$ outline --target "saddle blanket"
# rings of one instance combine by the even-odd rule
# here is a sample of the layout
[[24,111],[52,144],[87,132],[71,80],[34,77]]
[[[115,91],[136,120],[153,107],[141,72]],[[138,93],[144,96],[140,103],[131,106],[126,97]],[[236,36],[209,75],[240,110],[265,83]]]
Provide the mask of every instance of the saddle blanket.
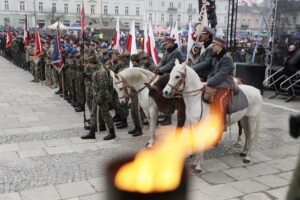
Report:
[[238,111],[242,110],[248,107],[249,103],[247,98],[243,91],[237,86],[236,86],[235,90],[233,97],[230,98],[229,101],[227,108],[227,114],[231,114]]

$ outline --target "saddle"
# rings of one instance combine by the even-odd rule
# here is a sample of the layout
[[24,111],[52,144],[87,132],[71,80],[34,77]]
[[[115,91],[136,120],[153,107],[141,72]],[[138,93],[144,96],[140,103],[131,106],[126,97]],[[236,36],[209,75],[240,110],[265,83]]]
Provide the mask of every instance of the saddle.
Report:
[[249,103],[247,98],[243,91],[237,86],[236,86],[231,93],[229,100],[229,102],[227,106],[226,112],[227,114],[231,114],[239,111],[244,109],[248,107]]

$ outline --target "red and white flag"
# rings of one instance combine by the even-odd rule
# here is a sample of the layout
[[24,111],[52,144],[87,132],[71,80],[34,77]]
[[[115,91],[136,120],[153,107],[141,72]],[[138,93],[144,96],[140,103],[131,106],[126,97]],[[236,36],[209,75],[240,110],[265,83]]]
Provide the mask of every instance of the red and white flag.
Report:
[[44,52],[43,46],[42,46],[39,33],[39,29],[40,28],[36,27],[35,40],[35,46],[33,60],[36,64],[38,64],[40,60],[40,57]]
[[148,35],[147,48],[148,54],[152,57],[153,61],[156,64],[154,65],[158,65],[159,61],[158,53],[155,42],[154,33],[152,27],[153,26],[149,23]]
[[148,53],[147,43],[148,41],[148,32],[147,28],[148,30],[147,25],[145,22],[144,27],[144,36],[143,45],[143,49],[145,53]]
[[187,56],[187,60],[192,57],[191,52],[191,50],[195,42],[192,37],[192,33],[193,31],[192,26],[190,21],[189,23],[189,28],[188,35],[187,50],[188,55]]
[[126,48],[127,51],[130,52],[130,55],[135,54],[137,54],[136,40],[135,31],[135,24],[134,19],[131,24],[130,32],[127,39]]
[[25,19],[24,30],[24,45],[25,49],[29,44],[30,40],[30,35],[28,22],[27,15],[25,15]]
[[84,4],[82,1],[82,7],[80,15],[81,29],[80,33],[80,37],[82,38],[85,27],[87,23],[86,15],[85,14]]
[[10,27],[9,25],[7,32],[6,47],[7,48],[11,46],[12,44],[12,34],[10,28]]
[[120,54],[122,51],[122,49],[120,37],[120,29],[119,22],[119,18],[117,18],[116,27],[115,33],[114,36],[114,40],[112,44],[113,49],[115,49],[119,50]]

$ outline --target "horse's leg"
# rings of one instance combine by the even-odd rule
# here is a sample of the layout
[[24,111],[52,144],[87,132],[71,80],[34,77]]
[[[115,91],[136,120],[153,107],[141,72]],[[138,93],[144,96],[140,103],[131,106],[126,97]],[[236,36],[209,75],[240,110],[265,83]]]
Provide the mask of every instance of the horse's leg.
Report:
[[156,136],[155,132],[157,120],[158,114],[158,110],[154,107],[156,106],[151,106],[153,107],[149,109],[149,112],[145,112],[146,115],[148,120],[151,134],[151,137],[147,144],[147,147],[149,147],[153,146],[154,142],[155,142]]
[[260,118],[259,116],[257,117],[249,117],[248,120],[249,129],[248,135],[249,133],[248,139],[248,143],[246,151],[245,149],[246,155],[246,157],[244,159],[244,163],[250,163],[251,161],[251,154],[253,142],[258,138],[259,130],[259,122]]
[[195,155],[195,160],[193,164],[192,163],[193,172],[197,173],[201,173],[202,171],[202,166],[204,155],[204,153],[202,152]]
[[241,157],[245,157],[247,156],[247,152],[250,139],[249,135],[250,137],[250,133],[249,124],[248,117],[246,116],[244,117],[240,120],[242,128],[243,128],[245,135],[245,144],[243,150],[240,154]]
[[242,133],[243,131],[242,126],[240,121],[238,121],[238,126],[239,130],[238,137],[237,141],[234,146],[237,148],[241,148],[241,145],[240,145]]

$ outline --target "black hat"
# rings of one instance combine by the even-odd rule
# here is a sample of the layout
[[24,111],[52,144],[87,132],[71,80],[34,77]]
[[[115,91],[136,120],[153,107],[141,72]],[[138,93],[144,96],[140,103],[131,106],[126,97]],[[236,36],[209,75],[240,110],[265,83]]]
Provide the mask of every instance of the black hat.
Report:
[[226,41],[225,41],[221,38],[215,36],[213,39],[212,43],[222,45],[220,46],[226,47],[227,45]]
[[209,26],[205,26],[202,31],[202,33],[206,33],[213,36],[214,34],[215,36],[215,31],[211,28]]

